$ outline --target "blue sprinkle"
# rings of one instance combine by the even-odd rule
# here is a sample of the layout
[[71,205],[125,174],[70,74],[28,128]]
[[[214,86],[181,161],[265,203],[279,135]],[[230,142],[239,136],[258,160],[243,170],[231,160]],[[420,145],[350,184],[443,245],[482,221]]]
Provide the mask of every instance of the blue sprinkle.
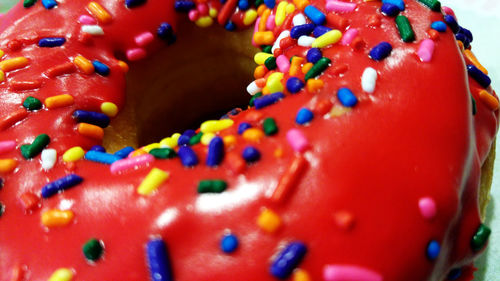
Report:
[[381,12],[385,15],[390,17],[394,17],[398,15],[400,11],[399,7],[393,4],[388,3],[384,3],[381,8]]
[[75,174],[71,174],[66,176],[55,181],[49,183],[43,187],[41,193],[43,198],[48,198],[58,193],[68,189],[76,185],[80,184],[83,180],[84,179]]
[[309,49],[306,55],[307,60],[312,63],[314,64],[320,60],[323,56],[321,50],[318,48],[313,48]]
[[221,241],[220,246],[223,252],[227,253],[231,253],[235,251],[238,247],[239,242],[237,237],[235,235],[231,234],[227,234],[226,236],[225,234]]
[[245,147],[242,153],[242,157],[244,158],[247,163],[251,163],[255,162],[259,160],[261,156],[260,152],[254,147],[252,146],[248,146],[246,147]]
[[290,37],[294,39],[298,39],[300,37],[305,35],[309,35],[314,30],[315,26],[314,24],[301,24],[303,25],[298,25],[293,27],[290,31]]
[[400,11],[404,11],[405,9],[405,4],[403,0],[382,0],[382,3],[387,4],[385,3],[390,4],[397,6]]
[[470,43],[469,39],[465,35],[461,33],[457,33],[455,36],[455,38],[457,41],[461,41],[463,44],[465,49],[469,48],[470,44]]
[[165,242],[162,239],[158,238],[148,241],[146,248],[147,260],[151,278],[151,280],[156,281],[174,281],[172,273],[171,263],[168,252]]
[[238,3],[238,8],[241,10],[245,11],[249,9],[250,8],[250,4],[248,0],[239,0]]
[[317,25],[321,25],[326,21],[326,17],[324,13],[323,13],[315,7],[311,5],[308,5],[304,10],[304,12],[308,18],[312,21]]
[[206,165],[212,167],[214,167],[218,165],[222,162],[224,155],[224,143],[222,138],[218,136],[215,136],[210,142],[208,146],[208,152],[206,161]]
[[175,43],[176,39],[173,29],[171,25],[165,22],[161,24],[160,25],[157,30],[157,34],[159,38],[167,42],[168,45]]
[[447,279],[450,280],[456,280],[460,278],[462,274],[462,270],[459,268],[455,268],[457,269],[452,269],[448,275]]
[[177,12],[181,12],[188,13],[188,12],[196,7],[196,5],[193,1],[185,0],[177,0],[176,2],[175,0],[174,8]]
[[92,62],[92,63],[95,69],[95,72],[99,74],[100,75],[104,76],[108,76],[110,73],[110,68],[106,65],[103,63],[99,61],[96,60]]
[[358,101],[356,97],[350,89],[346,88],[340,88],[337,93],[337,96],[342,105],[346,107],[352,107],[356,105]]
[[392,46],[390,43],[386,42],[381,42],[370,51],[370,56],[373,60],[380,61],[384,59],[389,56],[392,51]]
[[440,252],[441,248],[440,244],[437,241],[433,240],[431,241],[430,241],[427,247],[426,252],[427,258],[429,258],[431,260],[435,260],[438,256]]
[[445,32],[447,29],[447,24],[442,21],[436,21],[431,24],[431,28],[439,32]]
[[76,110],[73,114],[73,118],[75,118],[78,123],[87,123],[91,124],[104,128],[108,127],[110,122],[110,118],[106,115],[102,113],[89,111],[80,110]]
[[314,116],[313,112],[306,108],[301,108],[298,112],[295,120],[297,124],[302,125],[303,125],[310,122],[314,117]]
[[184,135],[190,137],[192,137],[196,135],[197,134],[195,130],[189,129],[187,130],[185,130],[183,134]]
[[285,279],[289,277],[297,266],[298,266],[307,252],[306,246],[301,242],[292,242],[287,245],[285,249],[283,249],[272,263],[270,270],[271,274],[275,277],[281,279]]
[[276,4],[276,0],[264,0],[264,3],[269,9],[273,9],[274,8]]
[[57,47],[61,46],[65,44],[66,40],[64,37],[46,37],[48,38],[43,38],[39,40],[38,45],[40,47]]
[[51,9],[57,6],[58,5],[56,1],[54,0],[42,0],[42,5],[47,9]]
[[122,159],[123,159],[129,156],[129,154],[136,150],[133,147],[129,146],[127,146],[115,152],[114,154]]
[[125,3],[126,7],[129,8],[134,8],[142,5],[146,3],[148,1],[146,0],[126,0]]
[[230,21],[228,21],[224,27],[225,29],[229,31],[232,31],[236,30],[237,27],[234,22]]
[[459,26],[455,18],[451,15],[445,15],[444,18],[444,20],[448,26],[449,26],[453,33],[457,33],[459,29]]
[[85,159],[96,162],[106,164],[111,164],[121,159],[121,158],[113,154],[97,151],[93,150],[89,150],[85,155]]
[[487,88],[489,87],[491,83],[491,78],[490,80],[489,76],[484,73],[474,65],[467,65],[467,69],[470,76],[479,83],[482,87]]
[[298,78],[294,77],[291,77],[287,80],[286,85],[287,89],[290,93],[294,94],[299,92],[304,86],[304,82]]
[[178,145],[180,146],[184,145],[188,145],[191,138],[190,136],[185,135],[181,135],[178,140]]
[[283,93],[279,92],[263,96],[255,99],[254,101],[254,105],[256,109],[261,109],[268,106],[273,104],[277,102],[281,99],[285,97]]
[[252,127],[251,124],[250,124],[246,122],[243,122],[239,124],[238,129],[238,134],[243,134],[243,132]]
[[332,29],[325,26],[319,25],[315,27],[313,31],[313,36],[315,37],[319,37],[324,34],[332,30]]
[[99,145],[95,145],[93,146],[92,146],[90,150],[92,151],[105,152],[106,152],[106,150],[103,146]]
[[469,41],[470,42],[472,43],[473,41],[473,35],[471,31],[465,28],[461,27],[459,29],[459,33],[461,33],[465,35]]
[[194,151],[188,146],[181,146],[178,151],[178,155],[184,167],[190,167],[194,166],[198,164],[198,158]]

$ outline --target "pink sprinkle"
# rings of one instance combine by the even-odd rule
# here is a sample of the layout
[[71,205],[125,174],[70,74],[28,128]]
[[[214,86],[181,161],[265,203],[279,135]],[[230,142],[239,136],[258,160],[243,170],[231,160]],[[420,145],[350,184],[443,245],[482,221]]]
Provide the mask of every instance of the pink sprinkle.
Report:
[[[259,19],[258,17],[255,23],[254,30],[253,34],[254,33],[258,32],[259,25],[261,18],[260,16]],[[252,38],[252,45],[256,47],[259,47],[255,42],[253,38],[253,35]]]
[[289,70],[290,66],[290,62],[288,58],[284,55],[281,55],[277,57],[276,61],[279,71],[283,73],[287,73]]
[[16,142],[14,141],[1,141],[0,144],[0,154],[6,153],[11,151],[15,149],[16,145]]
[[141,48],[134,48],[132,49],[128,49],[126,52],[127,59],[131,61],[136,61],[145,58],[147,54],[145,50]]
[[276,26],[275,19],[275,15],[270,15],[267,20],[266,25],[267,30],[274,30],[275,26]]
[[202,16],[204,16],[208,15],[209,11],[208,5],[205,3],[199,3],[197,7],[197,9]]
[[419,48],[417,52],[417,54],[420,58],[422,62],[430,62],[432,59],[435,47],[435,44],[433,40],[429,39],[426,39],[422,41]]
[[81,24],[88,25],[93,25],[97,24],[97,21],[92,17],[88,15],[81,15],[78,20]]
[[194,9],[193,9],[189,11],[188,16],[191,21],[195,21],[198,20],[199,16],[199,11]]
[[452,8],[445,6],[442,7],[444,13],[447,15],[450,15],[456,18],[456,16]]
[[328,0],[326,6],[326,10],[332,12],[340,12],[338,13],[347,12],[351,12],[355,10],[357,6],[357,4],[353,3],[345,2],[334,0]]
[[143,47],[147,45],[153,41],[154,39],[154,35],[150,32],[145,32],[140,34],[135,37],[135,41],[138,46]]
[[372,281],[382,281],[383,277],[378,273],[363,267],[358,266],[354,265],[326,265],[324,269],[323,276],[324,280],[329,281],[351,281],[355,280]]
[[425,197],[420,199],[418,203],[421,215],[426,219],[431,219],[435,217],[437,212],[437,209],[435,201],[431,198],[429,197]]
[[131,158],[126,158],[115,162],[110,166],[110,170],[112,174],[117,174],[121,172],[134,169],[138,169],[146,167],[155,160],[154,156],[148,153],[147,154],[143,154],[139,156]]
[[354,28],[352,28],[348,30],[343,34],[340,44],[346,46],[350,45],[354,39],[358,36],[359,32],[358,29]]
[[309,148],[309,143],[302,131],[301,131],[297,129],[291,129],[287,132],[286,136],[287,140],[292,148],[297,152],[303,152]]

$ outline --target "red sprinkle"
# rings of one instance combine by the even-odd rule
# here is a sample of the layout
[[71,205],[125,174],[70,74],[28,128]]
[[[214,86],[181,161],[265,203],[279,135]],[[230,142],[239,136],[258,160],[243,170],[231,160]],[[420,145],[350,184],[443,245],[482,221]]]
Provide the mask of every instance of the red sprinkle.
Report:
[[327,99],[323,99],[318,101],[314,108],[314,113],[316,113],[318,115],[324,115],[330,111],[333,105],[331,101]]
[[238,0],[228,0],[225,4],[220,11],[220,12],[217,19],[219,24],[223,26],[224,26],[235,10]]
[[16,123],[22,120],[27,117],[29,113],[23,108],[16,110],[9,115],[0,119],[0,131],[2,131],[12,126]]
[[239,154],[235,152],[231,152],[227,154],[226,159],[227,162],[231,171],[235,174],[240,174],[245,170],[246,164],[245,162]]
[[328,13],[326,19],[328,24],[341,31],[345,31],[349,24],[349,21],[345,18],[341,16],[334,13]]
[[13,80],[15,81],[10,81],[9,86],[11,90],[16,91],[30,90],[37,89],[41,87],[42,83],[40,80],[31,80],[19,81]]
[[61,64],[48,69],[45,74],[50,78],[54,78],[61,75],[74,73],[76,70],[74,63],[70,62],[66,62],[68,63]]
[[24,192],[19,198],[21,203],[23,207],[26,211],[32,211],[38,208],[39,206],[40,199],[38,196],[31,192]]
[[289,191],[300,182],[303,173],[307,167],[308,163],[306,159],[301,155],[296,155],[288,168],[282,176],[278,184],[271,197],[272,201],[278,202],[282,201],[287,194],[291,192]]
[[339,211],[334,214],[334,220],[337,226],[343,230],[350,230],[353,228],[355,220],[354,221],[354,217],[350,212],[344,211]]

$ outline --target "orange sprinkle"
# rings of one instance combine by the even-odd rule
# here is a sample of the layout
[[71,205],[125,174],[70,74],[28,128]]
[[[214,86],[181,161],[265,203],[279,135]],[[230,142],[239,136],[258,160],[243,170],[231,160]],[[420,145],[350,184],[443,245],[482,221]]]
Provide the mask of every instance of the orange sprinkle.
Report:
[[223,136],[223,141],[225,146],[228,147],[234,146],[236,143],[236,137],[233,135],[229,135],[224,137]]
[[104,24],[111,22],[112,18],[111,16],[106,9],[99,4],[95,2],[90,2],[88,5],[88,9],[98,20],[100,22]]
[[263,117],[263,113],[262,113],[259,111],[249,111],[246,115],[246,121],[251,122],[256,122],[260,121]]
[[73,62],[83,73],[88,74],[92,74],[94,71],[94,67],[91,62],[91,61],[80,55],[76,57],[75,57]]
[[254,71],[254,78],[257,79],[264,77],[267,72],[267,68],[263,65],[259,65],[261,66],[257,66]]
[[271,93],[268,87],[264,87],[262,90],[262,94],[265,95],[267,95],[271,94]]
[[258,45],[270,45],[274,43],[274,39],[275,39],[274,35],[272,31],[261,31],[254,33],[254,34],[253,38],[255,43]]
[[280,147],[279,147],[275,149],[274,152],[274,157],[278,158],[282,158],[284,153],[283,149]]
[[0,131],[4,130],[10,127],[27,117],[29,113],[23,108],[21,108],[16,111],[12,112],[12,113],[5,117],[2,116],[0,119]]
[[299,75],[301,70],[301,66],[304,61],[304,58],[296,56],[295,55],[292,59],[289,71],[289,73],[291,76],[295,76]]
[[305,7],[311,4],[310,3],[308,0],[293,0],[293,2],[298,9],[302,11],[304,11]]
[[245,130],[243,134],[242,135],[245,140],[251,142],[260,142],[260,141],[264,136],[265,135],[263,131],[259,129],[255,128],[250,128],[246,130]]
[[308,79],[306,87],[307,87],[307,91],[311,93],[315,93],[316,92],[322,88],[323,88],[324,84],[323,80],[319,79]]
[[134,151],[130,154],[130,157],[135,157],[145,154],[149,153],[144,150],[145,149],[140,148]]
[[258,31],[263,32],[266,30],[266,26],[267,20],[271,13],[271,11],[270,9],[266,9],[262,14],[259,24],[258,29]]
[[313,64],[309,62],[309,63],[304,64],[304,66],[302,68],[302,73],[305,74],[313,67]]
[[488,75],[488,71],[479,61],[476,57],[471,50],[466,50],[465,49],[464,54],[468,60],[470,60],[472,64],[482,71],[484,73],[487,75]]
[[483,103],[484,103],[492,110],[497,110],[499,107],[499,100],[494,96],[485,90],[481,90],[479,94],[479,96]]
[[267,232],[271,233],[275,232],[280,228],[281,224],[281,220],[280,216],[273,211],[269,209],[265,208],[261,212],[257,219],[257,225],[262,229]]
[[461,51],[464,51],[465,47],[464,49],[464,44],[460,41],[458,40],[456,41]]
[[258,16],[262,16],[263,14],[266,10],[269,10],[265,4],[261,4],[257,9],[257,12]]
[[428,31],[427,29],[427,34],[429,35],[430,39],[435,40],[437,40],[439,37],[439,33],[438,31],[433,29],[429,29]]
[[255,81],[255,82],[258,87],[261,88],[265,87],[266,83],[266,79],[264,78],[260,78]]
[[104,135],[104,131],[101,127],[94,125],[86,123],[80,123],[78,126],[78,132],[82,135],[95,139],[100,140],[102,139]]
[[70,62],[65,63],[61,64],[48,69],[45,73],[49,78],[53,78],[61,75],[68,74],[72,73],[76,71],[75,64]]
[[29,60],[27,58],[23,57],[17,57],[15,58],[9,59],[2,61],[0,61],[0,69],[5,72],[7,72],[19,69],[25,67],[29,64]]
[[47,227],[53,227],[64,226],[68,224],[72,221],[74,217],[74,213],[70,210],[65,210],[51,209],[53,210],[48,210],[43,212],[41,215],[41,224]]
[[17,167],[17,163],[18,164],[16,159],[0,159],[0,173],[7,174],[7,173],[11,173]]
[[49,109],[53,109],[72,105],[74,102],[74,97],[68,94],[63,94],[61,95],[53,96],[45,99],[45,106]]
[[129,67],[127,63],[123,61],[119,60],[118,62],[118,66],[121,68],[124,73],[127,73],[129,71]]

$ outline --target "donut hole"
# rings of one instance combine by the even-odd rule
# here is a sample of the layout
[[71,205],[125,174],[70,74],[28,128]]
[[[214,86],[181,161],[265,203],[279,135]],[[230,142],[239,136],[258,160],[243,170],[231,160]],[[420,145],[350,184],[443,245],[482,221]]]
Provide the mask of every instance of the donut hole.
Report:
[[128,145],[138,147],[159,141],[163,138],[184,130],[198,128],[202,121],[210,119],[218,119],[235,107],[246,108],[251,97],[246,92],[245,87],[252,81],[254,67],[253,56],[258,50],[251,45],[251,32],[228,32],[218,26],[202,29],[191,23],[183,23],[176,34],[180,34],[175,44],[165,48],[144,60],[132,63],[127,78],[126,106],[112,122],[105,135],[104,146],[111,152]]

